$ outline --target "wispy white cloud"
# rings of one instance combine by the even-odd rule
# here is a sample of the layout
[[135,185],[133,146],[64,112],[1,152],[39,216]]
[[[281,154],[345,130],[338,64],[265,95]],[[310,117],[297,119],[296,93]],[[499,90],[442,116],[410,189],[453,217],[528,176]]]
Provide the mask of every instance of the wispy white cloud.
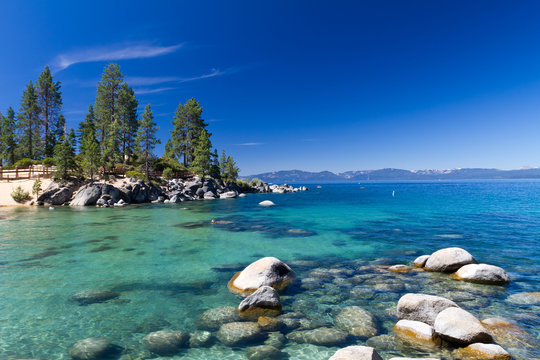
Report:
[[155,89],[149,88],[144,88],[136,89],[134,90],[135,94],[139,95],[146,94],[160,93],[163,92],[176,89],[177,88],[171,87],[163,87],[161,88],[153,88]]
[[161,84],[168,83],[181,83],[198,80],[220,76],[229,73],[230,71],[229,69],[222,71],[218,69],[211,69],[208,73],[196,76],[190,77],[159,76],[155,77],[126,77],[126,81],[129,85],[136,86],[148,86]]
[[264,145],[264,143],[260,142],[249,142],[245,143],[236,144],[234,145],[241,146],[255,146]]
[[125,44],[91,48],[63,53],[54,58],[52,62],[52,67],[54,71],[61,71],[75,64],[81,63],[101,61],[108,61],[149,58],[165,55],[176,51],[181,48],[183,44],[179,44],[170,46],[161,46],[138,43],[140,44]]

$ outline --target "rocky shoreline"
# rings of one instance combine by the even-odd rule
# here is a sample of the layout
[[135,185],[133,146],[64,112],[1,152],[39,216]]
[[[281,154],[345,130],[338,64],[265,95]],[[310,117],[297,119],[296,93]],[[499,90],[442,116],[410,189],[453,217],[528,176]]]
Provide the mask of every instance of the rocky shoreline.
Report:
[[37,199],[34,205],[43,206],[59,206],[63,205],[76,206],[121,207],[131,204],[154,203],[180,203],[186,201],[224,199],[243,197],[248,193],[289,193],[309,190],[304,186],[295,188],[289,185],[271,185],[261,181],[242,188],[236,182],[226,183],[212,179],[202,179],[195,177],[187,180],[175,179],[165,181],[159,186],[134,178],[118,179],[113,183],[102,183],[84,184],[76,180],[63,183],[52,182]]

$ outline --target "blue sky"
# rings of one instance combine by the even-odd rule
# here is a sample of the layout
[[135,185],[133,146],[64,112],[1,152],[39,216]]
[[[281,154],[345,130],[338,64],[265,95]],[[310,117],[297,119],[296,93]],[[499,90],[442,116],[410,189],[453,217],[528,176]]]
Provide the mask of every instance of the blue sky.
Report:
[[[9,105],[17,109],[24,85],[36,79],[46,64],[51,65],[55,78],[63,83],[64,113],[70,127],[75,127],[95,98],[95,86],[106,63],[113,61],[119,63],[128,83],[136,90],[141,109],[150,102],[158,123],[163,144],[169,135],[173,113],[178,103],[194,96],[204,106],[204,117],[209,121],[213,145],[234,155],[244,175],[283,169],[324,170],[339,171],[393,167],[409,169],[475,167],[517,168],[521,166],[540,166],[540,2],[536,1],[276,1],[161,1],[152,3],[139,1],[46,2],[2,1],[0,28],[0,110],[3,114]],[[161,156],[163,145],[155,151]]]

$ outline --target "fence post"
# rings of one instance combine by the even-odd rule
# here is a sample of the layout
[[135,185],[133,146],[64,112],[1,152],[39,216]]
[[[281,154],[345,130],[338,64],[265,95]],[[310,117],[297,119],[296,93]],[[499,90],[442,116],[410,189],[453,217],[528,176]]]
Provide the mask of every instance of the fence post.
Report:
[[18,180],[18,167],[15,167],[16,172],[15,173],[15,180]]

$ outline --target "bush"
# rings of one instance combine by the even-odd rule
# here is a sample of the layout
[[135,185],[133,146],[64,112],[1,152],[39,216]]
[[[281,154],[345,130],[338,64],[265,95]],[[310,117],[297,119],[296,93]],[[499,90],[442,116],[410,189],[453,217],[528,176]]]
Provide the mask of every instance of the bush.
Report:
[[33,185],[32,190],[32,194],[37,195],[42,191],[42,184],[40,179],[36,179]]
[[18,160],[14,165],[15,167],[26,168],[27,168],[34,164],[34,161],[31,159],[26,158],[24,159]]
[[162,173],[162,177],[168,180],[172,179],[174,175],[174,173],[172,169],[170,168],[165,168]]
[[237,180],[236,183],[240,188],[242,192],[246,192],[250,190],[251,188],[250,184],[247,182],[239,180]]
[[54,163],[54,159],[49,157],[43,159],[42,164],[43,166],[50,167],[55,165]]
[[167,168],[170,168],[174,173],[186,171],[186,167],[177,160],[173,158],[167,157],[161,157],[154,162],[153,167],[156,171],[163,171]]
[[147,177],[143,174],[137,171],[131,170],[133,171],[130,171],[126,172],[125,176],[129,178],[135,178],[138,180],[145,180],[146,178]]
[[252,186],[256,186],[257,184],[262,183],[262,180],[258,179],[259,178],[255,178],[251,180],[250,183]]
[[31,198],[30,193],[24,191],[21,186],[19,186],[11,193],[11,197],[18,203],[24,203],[30,200],[31,200]]

